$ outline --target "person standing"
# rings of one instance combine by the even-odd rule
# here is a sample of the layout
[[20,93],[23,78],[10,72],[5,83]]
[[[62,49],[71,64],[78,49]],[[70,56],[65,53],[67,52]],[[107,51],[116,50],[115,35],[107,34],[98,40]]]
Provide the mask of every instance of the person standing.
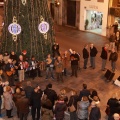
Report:
[[46,62],[46,78],[45,79],[47,80],[49,76],[49,71],[51,75],[51,77],[54,81],[53,69],[54,65],[54,59],[52,58],[50,54],[48,54],[45,62]]
[[93,67],[91,68],[95,69],[95,58],[98,52],[96,48],[95,46],[94,48],[94,46],[91,42],[90,47],[90,60],[91,66],[89,67]]
[[110,55],[109,60],[110,62],[111,60],[111,63],[112,71],[115,72],[116,66],[116,62],[118,58],[118,55],[114,48],[113,48]]
[[84,47],[83,52],[84,66],[83,68],[86,69],[87,67],[88,59],[89,57],[88,46],[87,43]]
[[89,120],[100,120],[101,119],[101,115],[100,108],[96,106],[96,105],[95,101],[92,101],[90,108],[91,106],[91,110],[89,116]]
[[108,49],[109,45],[107,44],[103,47],[102,48],[101,56],[100,56],[102,59],[102,65],[101,70],[104,71],[105,71],[105,68],[108,56]]
[[56,61],[55,62],[55,68],[57,79],[58,82],[60,79],[63,83],[63,77],[62,73],[63,69],[63,64],[62,60],[60,56],[58,56]]
[[109,51],[111,51],[113,47],[114,49],[115,47],[115,43],[116,37],[114,32],[112,35],[111,33],[109,40],[110,44],[109,47]]
[[67,108],[65,101],[64,103],[64,99],[60,94],[58,97],[58,100],[55,105],[55,110],[54,111],[56,120],[63,120],[64,118],[64,113]]
[[114,30],[115,35],[118,30],[118,22],[116,21],[112,26],[114,29]]
[[25,69],[24,71],[25,67],[25,61],[23,60],[23,56],[21,55],[19,56],[18,65],[18,72],[19,80],[20,82],[24,81],[25,75]]
[[68,109],[70,112],[70,120],[77,120],[77,116],[76,112],[77,108],[77,103],[79,99],[78,98],[77,92],[73,90],[71,92],[70,100],[69,98],[68,106],[69,108],[73,105],[75,109],[74,111],[70,111],[70,109]]
[[120,34],[118,30],[116,33],[116,37],[115,44],[117,48],[117,53],[119,50],[120,38]]
[[71,65],[72,72],[71,77],[75,75],[76,78],[77,76],[78,67],[79,63],[79,58],[80,60],[78,53],[77,55],[76,51],[72,51],[74,52],[70,55]]
[[8,59],[8,62],[5,66],[5,71],[7,75],[9,83],[10,86],[14,86],[14,77],[15,69],[11,59]]
[[27,120],[28,115],[29,111],[29,100],[30,99],[26,98],[25,93],[24,91],[21,92],[21,96],[17,101],[17,105],[19,113],[20,120]]
[[62,56],[62,58],[64,69],[64,76],[67,76],[67,71],[69,60],[70,57],[67,51],[65,51]]
[[12,118],[14,116],[11,116],[11,113],[14,106],[14,103],[12,99],[11,88],[10,86],[6,86],[6,90],[3,94],[4,99],[4,103],[6,111],[6,116],[7,114],[8,118]]
[[81,101],[83,96],[85,96],[89,97],[90,93],[90,92],[87,88],[87,84],[83,84],[83,90],[80,91],[79,96],[79,101]]
[[88,98],[85,96],[83,96],[82,99],[82,101],[79,101],[77,104],[77,112],[78,120],[88,120],[88,108],[90,104]]
[[[41,98],[43,93],[39,86],[37,85],[34,90],[34,91],[31,95],[30,102],[32,109],[32,120],[39,120],[40,118],[41,102]],[[37,119],[35,119],[36,113],[37,110]]]

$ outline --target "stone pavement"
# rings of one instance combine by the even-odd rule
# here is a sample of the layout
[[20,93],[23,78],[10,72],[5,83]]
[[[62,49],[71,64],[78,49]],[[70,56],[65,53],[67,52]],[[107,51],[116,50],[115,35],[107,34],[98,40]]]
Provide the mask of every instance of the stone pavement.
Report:
[[[114,81],[108,82],[106,82],[106,80],[104,77],[105,72],[101,71],[101,61],[102,61],[100,57],[101,49],[102,45],[103,47],[105,43],[108,43],[108,40],[104,37],[94,34],[88,32],[84,32],[76,30],[75,29],[61,26],[57,26],[56,33],[56,37],[57,41],[60,45],[60,51],[62,52],[65,50],[69,50],[67,49],[71,48],[77,51],[81,55],[80,60],[80,64],[81,68],[78,72],[78,77],[70,77],[70,67],[68,73],[69,74],[65,77],[64,78],[64,83],[59,83],[55,80],[49,79],[50,80],[45,80],[45,72],[42,72],[43,77],[39,78],[34,79],[36,80],[31,80],[33,84],[33,86],[37,84],[41,85],[41,89],[45,89],[45,87],[48,83],[52,83],[53,85],[53,89],[54,89],[59,93],[61,89],[66,89],[67,91],[67,95],[70,96],[70,90],[73,89],[79,92],[82,88],[82,84],[85,83],[88,85],[88,89],[94,88],[95,89],[98,91],[98,94],[101,100],[101,110],[102,116],[101,120],[107,120],[106,117],[104,110],[105,111],[107,101],[113,94],[113,93],[118,95],[120,98],[120,88],[114,85],[113,82]],[[83,69],[83,65],[82,50],[84,46],[87,43],[92,43],[97,47],[98,51],[98,53],[96,59],[96,68],[94,69],[89,68],[90,64],[91,63],[88,63],[88,67],[87,69]],[[114,73],[116,73],[113,79],[114,80],[119,76],[120,70],[120,60],[118,60],[117,63],[117,71]],[[106,68],[111,69],[110,63],[108,60]],[[16,116],[10,120],[18,120]],[[28,120],[32,120],[30,114]],[[25,86],[26,82],[24,82],[23,84],[23,88]],[[7,117],[4,117],[5,120],[7,120]],[[65,120],[69,120],[67,117]],[[119,56],[120,58],[120,53]],[[29,78],[28,80],[30,80]],[[27,79],[26,80],[27,82]],[[15,112],[14,113],[15,115]]]

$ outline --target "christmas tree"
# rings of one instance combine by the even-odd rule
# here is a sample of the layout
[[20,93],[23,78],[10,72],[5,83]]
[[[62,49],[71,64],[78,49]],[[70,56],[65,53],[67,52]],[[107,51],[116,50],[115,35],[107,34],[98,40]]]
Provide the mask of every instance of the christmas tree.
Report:
[[53,20],[52,20],[50,12],[47,4],[47,0],[6,0],[4,3],[4,12],[5,10],[4,19],[4,24],[2,40],[2,52],[7,51],[9,52],[13,50],[14,51],[19,54],[24,50],[27,50],[27,54],[31,57],[33,54],[37,59],[41,60],[45,59],[48,53],[51,53],[52,43],[53,45],[54,39]]

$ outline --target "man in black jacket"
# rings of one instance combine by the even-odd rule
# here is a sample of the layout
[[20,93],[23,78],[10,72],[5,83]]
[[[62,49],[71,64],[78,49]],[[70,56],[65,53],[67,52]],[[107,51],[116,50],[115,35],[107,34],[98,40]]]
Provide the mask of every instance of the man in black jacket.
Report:
[[54,104],[57,99],[57,95],[56,92],[52,89],[52,85],[53,84],[49,83],[44,91],[44,94],[46,94],[48,99],[52,102],[52,106],[51,109],[53,109]]
[[96,48],[96,46],[95,48],[93,44],[90,44],[90,60],[91,66],[89,67],[93,67],[91,68],[95,69],[95,58],[98,52]]
[[79,58],[80,60],[78,53],[77,55],[76,51],[72,51],[74,52],[70,55],[71,65],[72,73],[71,77],[72,76],[76,75],[74,76],[77,77],[77,73],[79,62]]
[[87,85],[85,84],[83,84],[83,90],[80,91],[79,97],[79,101],[81,101],[83,96],[87,96],[87,98],[90,94],[90,92],[87,88]]
[[82,68],[86,69],[87,67],[88,60],[89,56],[88,47],[88,45],[86,44],[83,50],[83,54],[84,62],[84,67]]
[[105,71],[105,68],[108,56],[108,49],[109,45],[107,44],[103,47],[102,48],[101,56],[100,56],[102,59],[102,69],[101,67],[102,71]]
[[[41,102],[41,98],[43,93],[39,86],[36,86],[34,90],[34,91],[31,96],[30,103],[32,107],[32,120],[39,120],[40,118]],[[37,110],[37,119],[35,119],[36,112]]]
[[34,90],[32,86],[30,80],[29,82],[28,80],[27,85],[24,90],[25,90],[26,97],[29,99],[31,98],[31,95]]

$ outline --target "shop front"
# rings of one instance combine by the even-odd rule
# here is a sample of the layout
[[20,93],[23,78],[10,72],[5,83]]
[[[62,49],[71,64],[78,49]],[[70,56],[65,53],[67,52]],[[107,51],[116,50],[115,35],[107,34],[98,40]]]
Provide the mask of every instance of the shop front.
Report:
[[95,1],[81,1],[80,14],[80,25],[79,29],[84,31],[88,31],[90,32],[99,34],[103,36],[106,36],[107,19],[108,11],[108,0],[106,0],[103,2],[98,2],[97,0]]

